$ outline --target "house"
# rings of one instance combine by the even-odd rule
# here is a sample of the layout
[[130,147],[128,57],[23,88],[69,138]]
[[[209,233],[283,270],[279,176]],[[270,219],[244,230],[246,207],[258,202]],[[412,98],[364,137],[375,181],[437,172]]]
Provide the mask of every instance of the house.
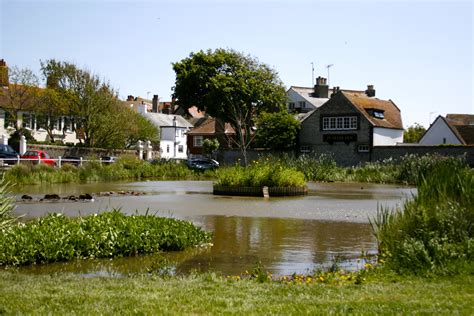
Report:
[[[8,77],[8,68],[5,61],[1,58],[0,63],[0,135],[4,135],[9,136],[17,129],[23,128],[30,131],[31,135],[38,141],[61,141],[65,143],[77,144],[81,141],[75,131],[78,123],[73,116],[45,116],[25,109],[33,109],[35,105],[35,99],[27,96],[32,94],[33,90],[41,90],[41,88],[33,87],[26,88],[17,84],[10,84]],[[12,100],[15,96],[21,99],[22,105],[25,110],[15,110],[15,116],[11,114],[13,112],[11,105]],[[50,135],[47,131],[46,127],[50,127]]]
[[378,146],[395,145],[403,141],[403,128],[400,110],[393,101],[375,98],[375,91],[370,85],[365,94],[343,91],[335,91],[329,100],[306,116],[302,121],[299,142],[301,153],[329,154],[333,155],[337,162],[344,165],[355,165],[361,162],[370,161],[373,147]]
[[[307,113],[318,108],[328,101],[332,94],[335,93],[338,88],[329,89],[326,78],[319,77],[315,79],[317,84],[313,87],[307,87],[291,86],[287,91],[288,103],[287,108],[290,113]],[[338,89],[342,91],[361,94],[365,94],[365,91],[354,90]],[[374,94],[373,86],[369,86],[373,90]]]
[[418,144],[425,145],[438,145],[442,144],[465,145],[474,145],[474,115],[470,114],[447,114],[446,117],[438,116],[421,138]]
[[186,135],[188,131],[192,126],[192,125],[179,115],[166,114],[162,113],[148,112],[146,104],[142,103],[136,109],[139,113],[151,121],[154,125],[158,127],[160,131],[160,157],[166,159],[187,159],[187,148]]
[[236,135],[235,131],[229,123],[222,124],[221,120],[217,120],[214,118],[209,118],[199,126],[192,129],[188,132],[187,137],[187,142],[190,155],[203,155],[203,141],[206,139],[218,139],[221,148],[232,148],[234,144],[233,139]]

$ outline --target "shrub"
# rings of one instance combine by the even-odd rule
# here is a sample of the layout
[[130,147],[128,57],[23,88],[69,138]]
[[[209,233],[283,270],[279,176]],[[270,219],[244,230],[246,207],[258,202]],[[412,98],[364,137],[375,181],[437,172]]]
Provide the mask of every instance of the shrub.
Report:
[[152,253],[160,251],[176,251],[210,241],[211,235],[189,222],[168,218],[162,218],[150,215],[139,215],[127,216],[115,210],[97,215],[92,215],[84,217],[69,218],[59,214],[51,214],[45,217],[39,218],[25,224],[21,223],[4,230],[0,236],[0,265],[22,265],[72,260],[76,258],[107,258]]

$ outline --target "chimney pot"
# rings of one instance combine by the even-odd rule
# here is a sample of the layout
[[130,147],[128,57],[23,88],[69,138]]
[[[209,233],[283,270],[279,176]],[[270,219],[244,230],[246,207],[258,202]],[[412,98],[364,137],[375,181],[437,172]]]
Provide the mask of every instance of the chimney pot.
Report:
[[314,87],[314,96],[318,98],[328,98],[328,90],[329,88],[326,83],[326,78],[319,76],[316,80],[316,84]]
[[152,104],[152,112],[157,113],[158,113],[159,105],[159,99],[158,95],[154,94],[156,95],[153,95]]
[[368,97],[375,97],[376,92],[374,88],[374,85],[367,85],[367,90],[365,92]]

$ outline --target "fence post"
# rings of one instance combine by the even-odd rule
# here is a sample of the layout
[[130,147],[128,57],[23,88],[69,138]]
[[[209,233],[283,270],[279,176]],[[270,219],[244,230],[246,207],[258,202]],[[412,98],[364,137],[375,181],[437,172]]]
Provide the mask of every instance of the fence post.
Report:
[[19,151],[20,155],[23,155],[26,151],[27,146],[27,142],[25,136],[23,135],[21,135],[20,138]]
[[139,159],[142,160],[143,158],[143,150],[144,148],[143,143],[140,139],[137,143],[138,153]]
[[146,159],[147,161],[151,161],[152,157],[152,148],[151,141],[149,140],[147,141],[146,142]]
[[58,163],[58,168],[61,168],[61,156],[58,156],[57,165]]
[[20,155],[17,155],[17,165],[20,165]]
[[82,166],[83,161],[83,157],[81,155],[80,159],[79,166]]
[[7,145],[8,145],[8,136],[4,134],[2,136],[2,144]]

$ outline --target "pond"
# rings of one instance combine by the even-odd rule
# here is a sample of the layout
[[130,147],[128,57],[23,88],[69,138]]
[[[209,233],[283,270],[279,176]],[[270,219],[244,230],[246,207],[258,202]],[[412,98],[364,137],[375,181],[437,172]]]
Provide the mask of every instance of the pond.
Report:
[[[269,271],[276,275],[283,275],[295,273],[308,273],[315,269],[330,266],[334,260],[342,260],[339,264],[348,269],[356,269],[360,264],[357,260],[362,253],[375,254],[377,249],[376,241],[372,234],[369,219],[375,216],[379,205],[392,208],[400,205],[416,191],[412,188],[402,186],[346,183],[308,183],[309,192],[308,196],[280,198],[236,197],[212,196],[212,181],[149,181],[148,182],[50,185],[24,187],[18,192],[16,212],[28,218],[40,216],[52,212],[59,212],[71,216],[91,214],[118,207],[125,213],[149,213],[189,220],[214,234],[213,246],[176,253],[165,254],[167,262],[173,262],[173,273],[188,273],[195,270],[204,271],[215,271],[235,275],[251,269],[259,262]],[[153,270],[164,258],[155,256],[141,256],[134,258],[125,258],[110,260],[84,260],[74,262],[21,268],[27,272],[48,273],[62,271],[78,272],[87,275],[116,275]],[[90,193],[94,194],[94,202],[59,201],[55,202],[38,201],[42,196],[53,193],[63,196]],[[140,195],[124,195],[100,196],[96,193],[108,191],[138,191]],[[20,201],[21,194],[27,194],[33,197],[32,201]]]

